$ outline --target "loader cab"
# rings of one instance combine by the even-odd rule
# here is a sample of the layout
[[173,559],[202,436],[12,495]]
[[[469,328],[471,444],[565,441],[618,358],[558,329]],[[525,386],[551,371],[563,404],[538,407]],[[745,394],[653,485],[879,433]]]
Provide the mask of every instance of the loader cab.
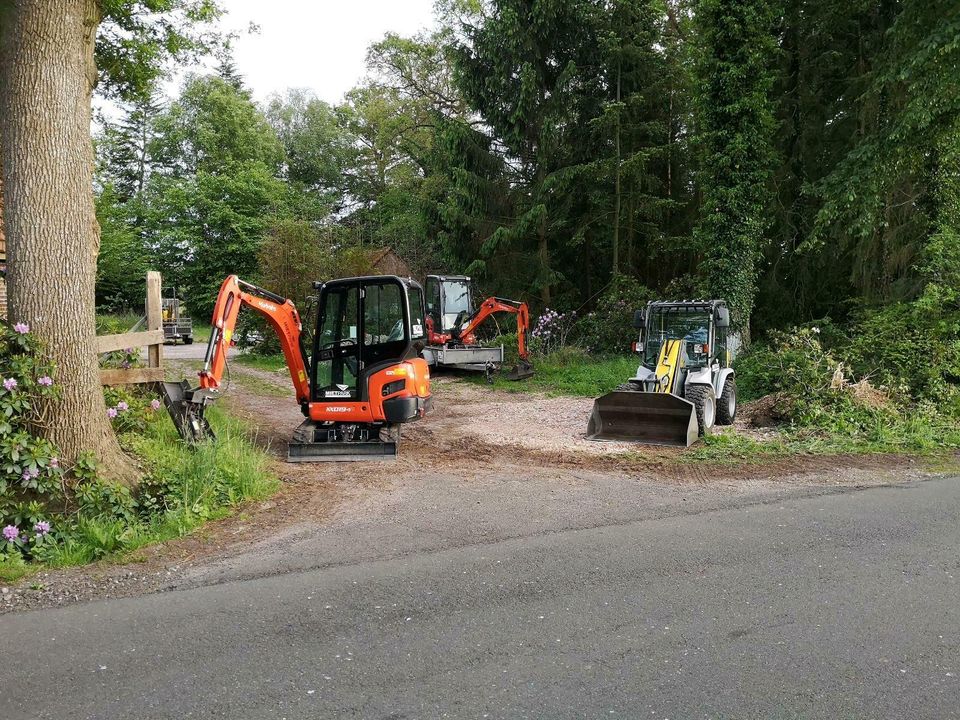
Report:
[[720,367],[727,367],[729,363],[728,341],[729,311],[724,300],[700,301],[650,302],[641,317],[635,317],[634,324],[642,329],[641,341],[638,347],[642,353],[644,366],[652,370],[656,369],[661,347],[668,340],[680,340],[683,366],[687,368],[699,368],[718,363]]
[[425,322],[423,289],[416,281],[392,276],[372,276],[337,280],[319,285],[316,322],[310,368],[311,400],[315,402],[366,400],[367,388],[365,377],[392,364],[417,357],[425,342]]
[[453,276],[427,275],[425,284],[426,298],[426,313],[430,318],[436,333],[450,333],[463,318],[470,316],[474,311],[472,295],[471,278],[466,276]]

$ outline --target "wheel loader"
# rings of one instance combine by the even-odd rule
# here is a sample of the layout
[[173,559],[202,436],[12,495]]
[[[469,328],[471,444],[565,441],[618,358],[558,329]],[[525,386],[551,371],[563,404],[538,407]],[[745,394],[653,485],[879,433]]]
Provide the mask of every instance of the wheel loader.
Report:
[[355,277],[314,284],[318,292],[316,319],[311,332],[305,332],[295,305],[285,298],[231,275],[223,281],[213,312],[212,330],[198,387],[192,388],[187,381],[162,383],[165,404],[182,439],[194,443],[214,436],[204,416],[205,408],[220,395],[238,315],[243,306],[263,314],[279,338],[300,409],[305,418],[288,446],[288,462],[371,460],[395,459],[401,425],[424,417],[432,408],[429,369],[420,354],[426,342],[423,292],[418,282],[393,276]]
[[634,325],[641,333],[635,349],[642,359],[635,376],[614,391],[595,400],[587,432],[587,439],[625,441],[688,447],[710,431],[715,424],[728,425],[733,423],[737,409],[735,372],[730,366],[736,346],[736,337],[730,333],[730,315],[725,300],[685,300],[681,301],[654,301],[635,313]]

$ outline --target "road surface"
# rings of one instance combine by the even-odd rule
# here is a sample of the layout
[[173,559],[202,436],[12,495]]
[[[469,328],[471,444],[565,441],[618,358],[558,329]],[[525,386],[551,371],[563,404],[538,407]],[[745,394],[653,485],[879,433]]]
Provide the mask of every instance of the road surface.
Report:
[[0,718],[585,718],[947,718],[960,716],[960,526],[960,477],[808,497],[787,497],[750,505],[562,530],[317,568],[133,598],[0,617]]

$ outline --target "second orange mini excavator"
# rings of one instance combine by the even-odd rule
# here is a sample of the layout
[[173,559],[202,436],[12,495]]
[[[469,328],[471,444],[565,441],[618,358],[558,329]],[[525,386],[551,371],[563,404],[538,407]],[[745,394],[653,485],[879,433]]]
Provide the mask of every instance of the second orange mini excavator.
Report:
[[215,306],[203,370],[199,374],[199,385],[193,389],[188,382],[164,383],[164,399],[169,412],[182,438],[193,443],[213,435],[203,411],[219,395],[240,308],[246,305],[262,314],[277,334],[304,419],[288,446],[289,462],[390,459],[396,456],[400,425],[423,417],[431,408],[429,368],[420,355],[426,341],[423,290],[415,281],[392,276],[353,277],[315,284],[318,292],[316,320],[309,340],[293,302],[231,275],[223,281]]

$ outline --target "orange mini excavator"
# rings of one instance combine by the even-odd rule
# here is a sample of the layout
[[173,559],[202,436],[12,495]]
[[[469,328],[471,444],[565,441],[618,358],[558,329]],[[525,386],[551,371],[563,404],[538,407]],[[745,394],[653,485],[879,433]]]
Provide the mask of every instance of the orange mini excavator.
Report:
[[396,457],[400,425],[423,417],[431,408],[429,367],[420,354],[426,343],[423,291],[417,282],[393,276],[355,277],[314,284],[319,292],[311,355],[306,348],[308,340],[293,302],[231,275],[224,280],[216,302],[204,367],[199,374],[199,387],[191,388],[188,382],[164,383],[165,404],[182,438],[192,443],[213,436],[203,411],[219,394],[240,307],[248,306],[264,315],[279,338],[302,414],[306,417],[289,444],[289,462],[388,459]]
[[431,366],[484,371],[491,383],[493,372],[500,369],[504,358],[504,346],[492,347],[479,344],[475,334],[483,323],[497,313],[515,314],[518,349],[518,364],[505,376],[512,381],[530,377],[535,373],[527,349],[529,330],[529,310],[525,302],[495,297],[486,298],[474,310],[471,277],[428,275],[426,279],[427,313],[427,345],[423,352],[424,357]]

